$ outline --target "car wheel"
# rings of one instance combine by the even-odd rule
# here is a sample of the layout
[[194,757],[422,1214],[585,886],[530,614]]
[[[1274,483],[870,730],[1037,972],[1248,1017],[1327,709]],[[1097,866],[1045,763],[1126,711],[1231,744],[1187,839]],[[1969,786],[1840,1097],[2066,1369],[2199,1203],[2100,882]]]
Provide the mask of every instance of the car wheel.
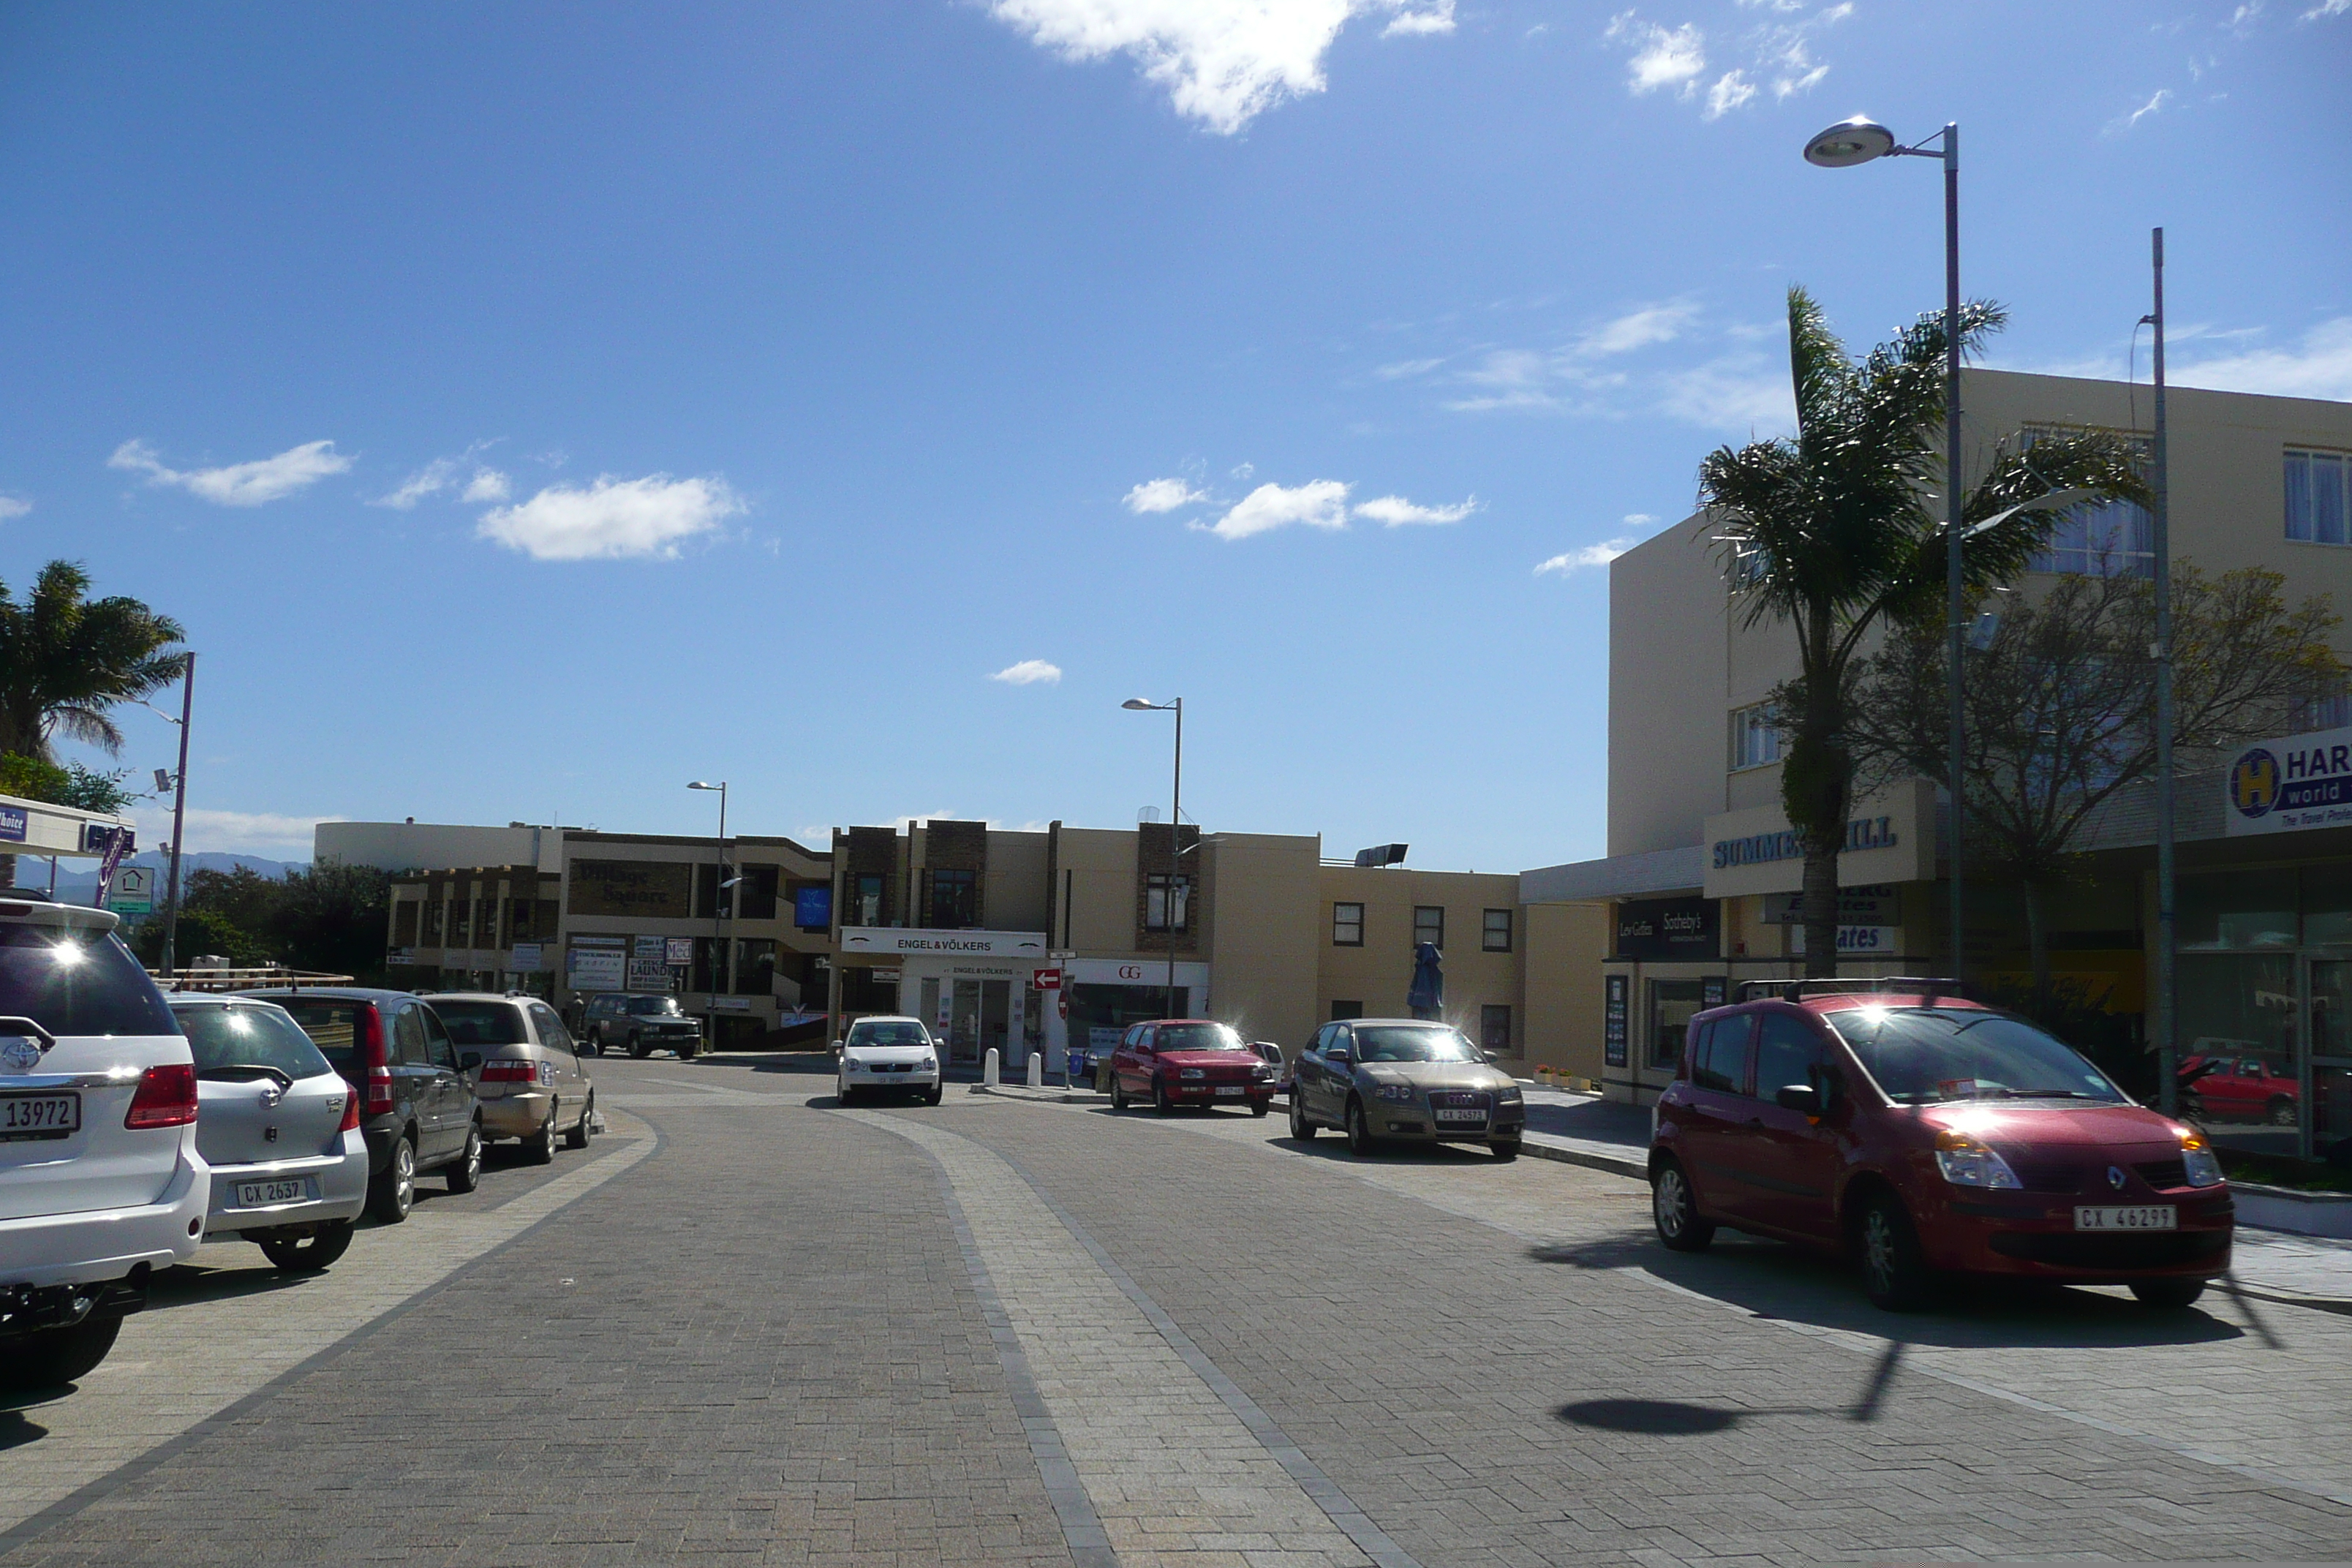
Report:
[[2293,1101],[2284,1097],[2279,1097],[2271,1101],[2268,1108],[2268,1121],[2273,1126],[2291,1127],[2296,1124],[2295,1108]]
[[478,1121],[468,1128],[467,1142],[459,1159],[446,1168],[446,1189],[453,1194],[471,1193],[478,1188],[483,1161],[483,1142]]
[[604,1053],[600,1033],[593,1031],[588,1035],[585,1044],[590,1054],[600,1058]]
[[407,1218],[415,1202],[415,1145],[405,1133],[396,1138],[384,1169],[371,1177],[368,1209],[381,1224],[400,1224]]
[[280,1270],[296,1273],[321,1272],[340,1258],[350,1247],[354,1231],[353,1221],[341,1221],[320,1225],[310,1237],[264,1238],[257,1241],[270,1263]]
[[1675,1161],[1663,1160],[1652,1177],[1654,1224],[1661,1243],[1671,1250],[1694,1252],[1705,1249],[1713,1240],[1717,1226],[1700,1215],[1686,1174]]
[[628,1052],[632,1058],[644,1059],[647,1055],[647,1048],[638,1035],[632,1033],[627,1042]]
[[551,1105],[549,1114],[536,1131],[523,1141],[523,1152],[525,1163],[534,1164],[545,1164],[553,1162],[557,1145],[557,1109]]
[[78,1381],[101,1363],[113,1346],[122,1322],[119,1315],[89,1318],[72,1327],[42,1331],[12,1346],[5,1359],[0,1359],[0,1387],[13,1392],[43,1389]]
[[1111,1080],[1109,1090],[1111,1107],[1114,1111],[1122,1113],[1128,1110],[1129,1102],[1121,1081],[1115,1075]]
[[1517,1138],[1493,1141],[1489,1146],[1494,1155],[1498,1161],[1514,1161],[1520,1155],[1523,1142]]
[[690,1042],[682,1044],[676,1048],[676,1055],[679,1060],[683,1061],[694,1059],[698,1053],[698,1044]]
[[1252,1100],[1249,1107],[1253,1117],[1265,1117],[1270,1111],[1270,1101]]
[[568,1150],[585,1150],[589,1145],[592,1130],[591,1123],[593,1113],[593,1090],[587,1099],[575,1126],[565,1135],[564,1145]]
[[856,1091],[847,1085],[845,1081],[837,1080],[836,1098],[838,1105],[845,1107],[855,1103]]
[[2203,1280],[2157,1279],[2134,1282],[2129,1287],[2136,1298],[2144,1305],[2152,1309],[2171,1310],[2183,1310],[2194,1304],[2203,1294],[2207,1285]]
[[1868,1200],[1857,1224],[1857,1241],[1866,1292],[1874,1305],[1890,1311],[1915,1311],[1927,1304],[1932,1279],[1915,1228],[1898,1197],[1883,1191]]
[[1370,1132],[1367,1114],[1360,1100],[1351,1098],[1346,1110],[1346,1133],[1350,1152],[1360,1157],[1374,1153],[1380,1145]]
[[943,1085],[935,1081],[921,1097],[923,1103],[929,1106],[936,1106],[941,1103],[943,1096]]
[[1289,1113],[1290,1135],[1300,1142],[1311,1140],[1317,1135],[1318,1126],[1306,1115],[1303,1095],[1294,1089],[1290,1096]]
[[1171,1115],[1175,1108],[1163,1079],[1155,1078],[1153,1085],[1153,1100],[1155,1111],[1161,1116]]

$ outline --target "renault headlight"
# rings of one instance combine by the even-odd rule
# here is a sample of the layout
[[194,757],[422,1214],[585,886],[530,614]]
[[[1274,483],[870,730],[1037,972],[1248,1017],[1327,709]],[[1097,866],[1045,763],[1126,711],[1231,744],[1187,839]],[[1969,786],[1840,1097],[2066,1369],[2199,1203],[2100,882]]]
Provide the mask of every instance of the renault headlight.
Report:
[[1952,1184],[1973,1187],[2020,1190],[2022,1184],[2003,1157],[1982,1142],[1965,1133],[1944,1130],[1936,1136],[1936,1158],[1944,1178]]
[[2183,1133],[2181,1141],[2187,1184],[2193,1187],[2209,1187],[2221,1184],[2225,1179],[2217,1154],[2208,1144],[2204,1138],[2195,1133]]

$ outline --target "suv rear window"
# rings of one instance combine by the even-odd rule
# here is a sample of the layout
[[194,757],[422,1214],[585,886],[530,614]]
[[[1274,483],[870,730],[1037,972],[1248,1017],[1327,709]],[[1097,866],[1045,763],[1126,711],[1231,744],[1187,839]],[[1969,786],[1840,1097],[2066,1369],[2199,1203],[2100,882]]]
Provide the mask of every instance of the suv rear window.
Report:
[[364,1076],[358,1054],[358,1032],[361,1011],[371,1005],[351,1000],[289,998],[280,1003],[334,1068],[349,1079]]
[[182,1032],[158,988],[117,937],[58,925],[0,923],[0,1016],[27,1016],[57,1037],[177,1035]]
[[460,1046],[489,1046],[530,1043],[522,1024],[520,1010],[513,1005],[500,1002],[459,1002],[435,998],[431,1005],[454,1041]]
[[173,1012],[188,1037],[199,1076],[227,1076],[241,1068],[268,1068],[298,1079],[326,1075],[331,1068],[310,1039],[273,1006],[184,1004]]

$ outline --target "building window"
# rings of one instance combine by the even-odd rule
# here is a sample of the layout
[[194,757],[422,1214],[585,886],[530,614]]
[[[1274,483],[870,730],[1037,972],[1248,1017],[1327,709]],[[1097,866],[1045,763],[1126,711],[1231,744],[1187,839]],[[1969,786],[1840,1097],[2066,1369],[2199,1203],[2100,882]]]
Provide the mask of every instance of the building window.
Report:
[[2153,575],[2153,520],[2148,510],[2133,501],[2111,501],[2076,506],[2061,514],[2042,549],[2029,556],[2027,568],[2030,572],[2112,577]]
[[1363,943],[1364,905],[1360,902],[1335,902],[1332,907],[1331,942],[1334,946],[1360,947]]
[[883,922],[885,878],[877,872],[855,875],[851,879],[847,925],[862,927],[879,927]]
[[1486,1005],[1481,1007],[1481,1047],[1487,1054],[1506,1057],[1513,1055],[1511,1022],[1511,1008],[1507,1005]]
[[1780,761],[1781,736],[1769,704],[1757,704],[1734,710],[1730,715],[1731,768],[1735,771],[1766,765]]
[[1507,909],[1486,909],[1483,913],[1482,947],[1486,952],[1510,952],[1513,946],[1513,910]]
[[2352,542],[2347,536],[2347,520],[2352,520],[2352,497],[2347,497],[2347,481],[2352,481],[2352,464],[2344,453],[2290,449],[2284,453],[2285,538],[2292,541],[2340,545]]
[[929,883],[929,928],[940,930],[968,929],[977,923],[977,873],[969,869],[934,869],[928,872]]
[[1437,906],[1416,906],[1413,911],[1413,942],[1416,948],[1424,942],[1443,949],[1444,943],[1444,909]]
[[1330,1015],[1332,1021],[1349,1021],[1363,1016],[1363,1005],[1360,1000],[1335,1000],[1330,1004]]
[[2352,695],[2339,694],[2327,697],[2299,700],[2291,705],[2288,728],[2293,733],[2308,733],[2320,731],[2352,727]]
[[[1163,931],[1169,930],[1169,914],[1168,910],[1170,879],[1167,873],[1157,873],[1149,876],[1147,887],[1146,931]],[[1181,875],[1175,880],[1175,929],[1180,932],[1190,931],[1192,878]]]

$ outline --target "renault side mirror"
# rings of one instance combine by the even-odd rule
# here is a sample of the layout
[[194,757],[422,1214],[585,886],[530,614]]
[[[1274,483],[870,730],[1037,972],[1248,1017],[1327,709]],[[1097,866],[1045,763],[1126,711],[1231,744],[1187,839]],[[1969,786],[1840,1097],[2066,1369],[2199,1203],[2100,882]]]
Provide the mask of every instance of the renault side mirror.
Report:
[[1809,1115],[1818,1115],[1822,1113],[1823,1102],[1821,1091],[1812,1086],[1798,1084],[1782,1087],[1776,1091],[1775,1101],[1781,1108]]

